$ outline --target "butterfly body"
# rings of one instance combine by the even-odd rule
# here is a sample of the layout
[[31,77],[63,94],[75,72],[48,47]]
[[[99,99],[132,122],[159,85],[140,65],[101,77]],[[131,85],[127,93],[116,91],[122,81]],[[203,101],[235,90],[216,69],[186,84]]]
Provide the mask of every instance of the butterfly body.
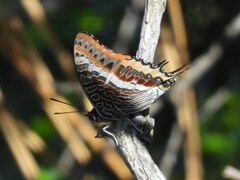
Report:
[[132,115],[140,112],[150,107],[153,102],[166,91],[173,86],[176,80],[175,78],[179,73],[179,71],[182,67],[172,72],[164,72],[162,67],[166,64],[165,60],[157,65],[146,63],[140,59],[114,52],[100,43],[93,35],[86,33],[79,33],[76,37],[74,47],[74,56],[77,75],[82,87],[92,104],[94,108],[88,115],[91,120],[96,121],[112,121],[127,118]]

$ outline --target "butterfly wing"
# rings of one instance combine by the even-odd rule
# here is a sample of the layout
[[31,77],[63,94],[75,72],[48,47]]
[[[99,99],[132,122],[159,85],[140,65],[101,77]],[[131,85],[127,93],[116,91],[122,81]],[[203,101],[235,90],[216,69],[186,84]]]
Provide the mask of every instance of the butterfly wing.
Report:
[[165,92],[164,87],[160,88],[164,82],[174,79],[173,78],[167,77],[165,73],[159,71],[161,64],[155,67],[150,64],[145,64],[143,60],[139,60],[127,55],[124,55],[114,52],[103,45],[93,36],[87,33],[80,33],[76,36],[74,50],[75,65],[78,78],[85,92],[98,114],[105,120],[112,120],[122,118],[141,111],[149,107],[159,96]]

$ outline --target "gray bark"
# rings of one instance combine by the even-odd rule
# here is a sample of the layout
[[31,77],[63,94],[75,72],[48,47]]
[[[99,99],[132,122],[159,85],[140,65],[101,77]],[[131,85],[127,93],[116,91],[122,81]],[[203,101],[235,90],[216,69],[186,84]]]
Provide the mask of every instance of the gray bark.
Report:
[[[134,177],[136,179],[154,179],[165,180],[165,177],[158,167],[154,162],[144,144],[139,138],[139,133],[128,121],[124,120],[116,122],[116,128],[114,129],[114,133],[118,142],[117,148]],[[160,26],[163,14],[165,10],[166,4],[166,0],[145,0],[145,9],[143,21],[139,46],[136,57],[143,59],[147,62],[153,62],[156,48],[158,41],[160,33]],[[131,121],[136,123],[136,118]]]

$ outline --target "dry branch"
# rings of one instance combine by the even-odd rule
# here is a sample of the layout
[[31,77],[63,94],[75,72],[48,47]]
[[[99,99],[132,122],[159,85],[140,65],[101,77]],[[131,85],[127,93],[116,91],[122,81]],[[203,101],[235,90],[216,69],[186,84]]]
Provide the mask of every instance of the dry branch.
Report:
[[153,62],[155,54],[156,46],[157,46],[160,34],[160,26],[163,14],[165,12],[167,0],[146,0],[145,7],[145,11],[142,26],[140,41],[138,49],[136,56],[143,59],[147,62]]
[[[118,147],[117,147],[124,160],[136,179],[158,179],[162,180],[166,179],[163,174],[157,166],[153,161],[149,153],[144,145],[139,139],[135,129],[133,127],[129,128],[129,123],[126,121],[119,121],[115,130],[115,134],[117,139],[119,143]],[[145,11],[142,26],[141,37],[139,47],[137,54],[137,57],[149,62],[153,62],[155,51],[160,33],[160,27],[162,16],[165,10],[166,4],[166,0],[146,0],[145,5]]]
[[[116,151],[112,152],[112,151],[105,150],[105,144],[103,139],[100,140],[92,138],[96,135],[96,131],[92,125],[82,117],[79,113],[65,115],[60,121],[59,117],[54,115],[53,112],[57,111],[62,112],[67,111],[66,106],[62,106],[51,101],[50,102],[50,97],[54,97],[63,101],[67,102],[67,100],[57,94],[55,88],[51,85],[55,83],[51,73],[44,62],[44,61],[36,49],[32,45],[32,44],[25,39],[20,37],[24,37],[21,33],[23,27],[18,28],[18,32],[14,31],[7,26],[8,23],[3,18],[0,24],[5,24],[1,26],[4,34],[1,39],[4,45],[1,49],[11,61],[11,62],[18,72],[31,84],[33,89],[36,93],[41,101],[41,105],[61,136],[65,141],[72,153],[74,157],[80,164],[87,163],[91,157],[90,150],[101,155],[101,153],[104,153],[103,159],[105,163],[113,172],[119,179],[130,179],[131,175],[127,167],[124,166],[124,163]],[[116,163],[123,166],[119,170],[114,169]],[[105,156],[109,151],[112,157],[106,160]],[[89,147],[84,144],[87,143]],[[15,36],[17,32],[18,36]],[[21,20],[18,18],[19,22]],[[26,40],[23,42],[22,40]]]
[[39,168],[37,163],[33,155],[30,150],[25,144],[23,141],[23,139],[22,135],[17,126],[17,124],[15,120],[3,105],[0,104],[0,120],[1,118],[0,125],[0,129],[2,132],[5,138],[11,152],[23,176],[27,179],[35,179],[38,177],[39,173]]
[[[193,88],[187,88],[186,90],[180,93],[176,93],[175,91],[171,91],[171,96],[173,101],[176,108],[178,123],[184,135],[183,143],[184,149],[184,155],[185,173],[186,179],[192,179],[194,176],[194,179],[198,180],[202,179],[202,175],[203,171],[202,169],[201,150],[198,122],[196,107],[195,93]],[[172,33],[168,39],[165,43],[171,47],[172,51],[176,52],[177,58],[173,61],[175,66],[177,67],[183,64],[189,63],[189,58],[187,37],[183,15],[180,2],[179,0],[171,0],[169,2],[168,11],[170,15],[171,24],[172,28]],[[171,56],[171,54],[168,49],[168,56]],[[170,33],[170,27],[167,32]],[[173,43],[172,37],[174,37],[174,41]]]
[[[206,73],[210,71],[213,66],[220,60],[224,51],[224,42],[226,41],[228,42],[239,36],[240,32],[239,21],[240,23],[240,14],[236,15],[230,23],[225,27],[222,37],[218,41],[214,42],[209,46],[208,50],[193,60],[194,63],[190,65],[192,67],[188,70],[188,74],[185,74],[181,80],[175,85],[174,89],[174,93],[180,93],[197,83]],[[200,120],[205,119],[209,115],[213,113],[225,103],[229,97],[228,89],[227,91],[223,86],[215,92],[213,96],[209,98],[209,99],[203,106],[199,111],[198,115]],[[176,141],[175,134],[177,133],[172,131],[166,150],[166,152],[160,166],[161,169],[164,169],[165,175],[168,176],[171,174],[171,170],[175,163],[174,157],[176,152],[179,150],[180,146],[173,146],[171,141]],[[182,135],[178,135],[177,138],[179,142],[182,141]],[[212,102],[218,104],[217,106],[212,106]],[[175,128],[175,132],[180,130]],[[170,161],[166,158],[171,157]],[[217,103],[214,101],[218,101]]]

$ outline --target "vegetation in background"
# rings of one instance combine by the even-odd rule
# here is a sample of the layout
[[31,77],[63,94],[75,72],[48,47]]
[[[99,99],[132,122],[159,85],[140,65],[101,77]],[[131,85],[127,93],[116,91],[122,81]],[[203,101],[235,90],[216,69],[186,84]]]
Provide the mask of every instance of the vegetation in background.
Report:
[[[230,97],[224,105],[217,111],[204,119],[200,119],[202,147],[204,167],[204,175],[205,179],[220,179],[223,168],[228,164],[240,169],[240,118],[239,70],[240,64],[240,56],[239,52],[240,46],[240,38],[238,37],[232,42],[227,42],[226,45],[224,55],[217,65],[208,72],[195,86],[199,109],[219,87],[227,87]],[[68,1],[63,1],[53,10],[46,8],[46,13],[50,26],[66,49],[72,54],[73,43],[75,35],[80,31],[87,31],[93,33],[100,39],[104,40],[104,44],[112,45],[119,27],[125,9],[129,2],[127,1]],[[65,147],[64,143],[56,132],[53,126],[36,102],[34,94],[25,91],[26,83],[23,77],[16,73],[13,67],[9,64],[9,60],[1,51],[0,58],[0,86],[5,97],[6,105],[9,109],[11,113],[22,119],[46,142],[50,152],[54,155],[53,159],[58,158]],[[190,54],[192,60],[208,49],[209,45],[213,42],[222,40],[221,37],[223,30],[230,21],[239,13],[240,5],[240,1],[235,0],[230,3],[226,1],[209,0],[203,1],[188,0],[182,2],[183,11],[187,28]],[[67,77],[62,73],[59,67],[55,66],[56,62],[39,30],[37,26],[28,19],[19,3],[12,1],[10,2],[1,2],[1,16],[4,17],[18,16],[22,19],[24,27],[24,35],[29,40],[45,59],[46,62],[53,70],[55,78],[61,81],[66,81]],[[15,179],[22,176],[18,169],[12,156],[9,152],[4,137],[0,133],[0,179]],[[97,179],[113,177],[111,170],[106,167],[102,167],[101,160],[95,157],[93,157],[89,164],[80,166],[75,164],[73,168],[80,169],[80,172],[88,177],[94,177]],[[62,176],[58,171],[55,164],[49,162],[46,154],[42,155],[36,155],[40,167],[40,173],[39,180],[68,178]],[[172,179],[183,179],[183,163],[182,152],[179,152],[177,162],[172,175]],[[74,105],[84,100],[75,92],[68,93],[62,92]],[[156,126],[155,129],[159,137],[168,137],[168,133],[157,131],[162,128]],[[164,122],[164,127],[168,128],[172,126],[173,121]],[[157,144],[153,144],[151,149],[154,154],[154,148],[158,149]],[[166,112],[162,113],[164,115],[169,111],[165,108]],[[24,108],[20,102],[24,102]],[[82,170],[86,170],[86,175]],[[76,173],[76,178],[80,175]],[[87,171],[88,167],[91,171]],[[46,155],[46,157],[40,157]]]

